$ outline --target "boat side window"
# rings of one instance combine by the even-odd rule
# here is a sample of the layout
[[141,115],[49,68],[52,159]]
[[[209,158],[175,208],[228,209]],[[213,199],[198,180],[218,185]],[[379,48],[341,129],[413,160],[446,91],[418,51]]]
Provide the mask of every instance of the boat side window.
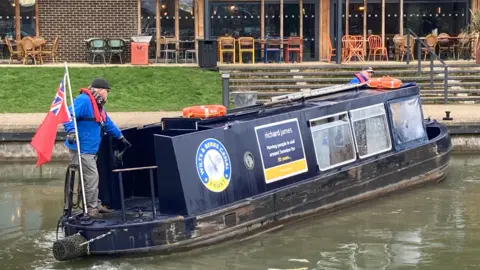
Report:
[[318,167],[323,171],[352,162],[356,160],[356,155],[352,132],[347,111],[342,113],[315,119],[310,120],[310,124]]
[[400,150],[420,145],[428,141],[428,137],[425,129],[421,107],[420,98],[418,95],[402,98],[388,102],[389,115],[392,127],[393,141],[396,150]]
[[388,122],[385,107],[383,103],[352,110],[350,111],[352,126],[358,154],[360,158],[364,158],[390,150],[392,147],[391,139],[389,131]]

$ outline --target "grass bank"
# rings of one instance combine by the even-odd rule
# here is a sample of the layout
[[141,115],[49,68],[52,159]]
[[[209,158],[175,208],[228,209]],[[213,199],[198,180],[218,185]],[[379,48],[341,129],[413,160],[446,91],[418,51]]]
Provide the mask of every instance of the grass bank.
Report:
[[[106,105],[107,111],[175,111],[187,106],[203,104],[221,104],[222,100],[221,91],[221,80],[218,72],[202,70],[198,68],[182,67],[85,67],[78,68],[69,68],[72,91],[74,97],[78,94],[81,87],[87,87],[95,77],[104,77],[109,83],[112,88]],[[0,68],[0,113],[47,112],[55,94],[60,81],[63,75],[64,69],[55,67],[16,67],[14,68]]]

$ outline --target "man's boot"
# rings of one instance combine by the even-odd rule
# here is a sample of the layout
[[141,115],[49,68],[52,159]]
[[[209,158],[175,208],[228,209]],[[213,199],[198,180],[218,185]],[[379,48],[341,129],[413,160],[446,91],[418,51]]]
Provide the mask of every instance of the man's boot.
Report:
[[99,211],[98,209],[88,209],[87,214],[92,218],[99,218],[99,219],[103,218],[103,216]]
[[99,213],[103,213],[108,214],[115,212],[113,211],[115,210],[109,209],[106,207],[102,205],[100,205],[98,209]]

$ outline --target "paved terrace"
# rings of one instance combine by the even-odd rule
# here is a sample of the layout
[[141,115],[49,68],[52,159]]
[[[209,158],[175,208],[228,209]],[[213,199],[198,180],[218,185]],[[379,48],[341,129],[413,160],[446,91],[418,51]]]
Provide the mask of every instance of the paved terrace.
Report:
[[[423,106],[425,118],[429,117],[443,123],[450,125],[480,124],[480,104],[466,104],[444,105],[431,105],[427,104]],[[45,117],[46,113],[21,113],[19,114],[0,114],[0,132],[35,132]],[[152,123],[159,122],[162,117],[171,117],[180,116],[182,112],[157,111],[159,112],[111,112],[109,114],[113,121],[121,128],[134,127]],[[441,119],[445,116],[445,111],[451,111],[450,116],[454,119],[451,121],[445,121]],[[59,125],[59,131],[63,131],[63,127]]]
[[[259,62],[254,64],[248,63],[238,64],[240,63],[230,64],[224,64],[218,63],[218,67],[239,67],[243,66],[247,67],[254,66],[263,67],[289,66],[293,67],[297,66],[328,65],[340,67],[355,66],[378,66],[401,65],[407,65],[404,58],[404,62],[396,61],[353,61],[348,63],[336,64],[334,60],[330,63],[322,61],[313,62],[291,63],[267,63]],[[129,63],[125,63],[121,64],[117,63],[111,64],[105,64],[97,63],[93,64],[84,62],[85,63],[68,63],[68,67],[137,67],[144,67],[147,65],[133,65]],[[12,62],[12,64],[8,64],[8,60],[0,60],[0,67],[13,67],[11,68],[20,67],[64,67],[64,62],[60,61],[57,63],[45,63],[41,65],[28,64],[26,65],[16,62]],[[198,63],[149,63],[149,67],[198,67]],[[475,60],[443,60],[448,65],[475,64]],[[426,66],[430,64],[430,60],[422,61],[422,65]],[[416,61],[410,61],[409,65],[415,66],[419,63]],[[435,60],[434,65],[441,65],[441,61]]]

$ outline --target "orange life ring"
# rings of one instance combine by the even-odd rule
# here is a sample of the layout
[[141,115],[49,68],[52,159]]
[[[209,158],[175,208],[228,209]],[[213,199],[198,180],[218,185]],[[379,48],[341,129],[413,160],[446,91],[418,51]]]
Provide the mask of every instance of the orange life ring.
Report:
[[226,107],[222,105],[202,105],[200,106],[195,106],[187,107],[183,109],[183,117],[188,118],[209,118],[222,116],[226,115],[226,111],[227,111]]
[[372,88],[383,89],[396,89],[401,87],[402,83],[403,82],[399,79],[393,78],[389,76],[384,76],[380,78],[373,78],[369,80],[368,79],[367,85]]

